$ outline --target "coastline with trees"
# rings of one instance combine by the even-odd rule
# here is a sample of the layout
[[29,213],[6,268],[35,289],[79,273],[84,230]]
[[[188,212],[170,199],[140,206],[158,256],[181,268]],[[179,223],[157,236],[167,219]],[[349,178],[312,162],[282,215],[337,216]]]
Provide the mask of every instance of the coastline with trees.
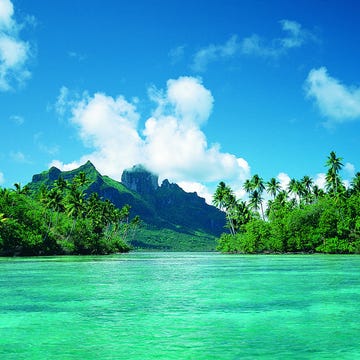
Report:
[[127,252],[131,249],[126,240],[134,234],[141,220],[136,216],[130,221],[130,206],[126,205],[121,209],[116,208],[109,200],[102,200],[95,192],[88,196],[84,190],[87,180],[85,172],[81,172],[70,181],[66,181],[60,176],[51,187],[42,186],[37,192],[31,192],[27,186],[23,187],[18,183],[14,184],[15,189],[0,188],[0,256],[76,255],[103,254]]
[[[218,241],[218,250],[225,253],[244,253],[248,254],[263,253],[334,253],[347,254],[360,253],[360,172],[356,173],[349,186],[345,187],[340,176],[340,171],[343,167],[342,160],[333,150],[328,157],[325,164],[327,168],[325,188],[321,188],[307,175],[300,179],[291,179],[286,189],[282,189],[280,183],[275,177],[266,182],[257,174],[244,182],[243,189],[247,192],[248,201],[237,199],[232,188],[221,181],[214,194],[213,204],[226,213],[228,232],[222,234]],[[265,195],[270,198],[265,204]]]

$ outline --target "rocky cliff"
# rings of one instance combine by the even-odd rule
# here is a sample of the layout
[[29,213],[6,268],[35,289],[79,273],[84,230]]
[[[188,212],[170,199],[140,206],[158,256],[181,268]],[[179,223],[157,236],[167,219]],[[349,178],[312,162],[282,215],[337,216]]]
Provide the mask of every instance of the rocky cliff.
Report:
[[[54,167],[40,174],[34,175],[32,181],[28,186],[34,192],[39,191],[42,185],[51,188],[53,183],[60,176],[69,181],[80,172],[84,172],[88,180],[84,190],[88,197],[93,192],[97,192],[101,198],[110,200],[116,206],[120,208],[127,204],[131,206],[131,216],[139,215],[144,223],[144,229],[133,242],[138,246],[145,248],[176,250],[210,250],[216,248],[215,238],[223,232],[225,223],[225,215],[216,208],[207,204],[204,199],[200,197],[195,193],[187,193],[180,187],[165,179],[159,187],[158,176],[150,172],[143,165],[137,165],[123,172],[121,183],[99,173],[91,162],[88,162],[77,169],[70,171],[63,172]],[[172,238],[171,245],[168,240]],[[161,244],[157,243],[161,240]]]
[[135,165],[130,169],[124,170],[121,178],[121,182],[128,188],[140,194],[150,194],[155,192],[158,188],[158,176],[157,176],[149,171],[142,165]]

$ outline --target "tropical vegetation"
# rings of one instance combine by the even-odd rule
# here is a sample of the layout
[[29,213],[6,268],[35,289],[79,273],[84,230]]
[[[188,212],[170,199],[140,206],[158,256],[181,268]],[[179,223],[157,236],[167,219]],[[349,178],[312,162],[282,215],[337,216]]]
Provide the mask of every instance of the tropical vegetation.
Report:
[[343,167],[343,159],[338,157],[333,150],[328,157],[325,165],[327,169],[324,189],[315,184],[313,179],[306,175],[299,180],[292,178],[286,189],[282,188],[280,183],[275,177],[266,182],[257,174],[245,181],[243,187],[249,197],[247,201],[237,199],[232,188],[221,181],[218,186],[213,197],[213,204],[226,213],[228,232],[222,234],[218,242],[218,250],[229,253],[284,253],[288,252],[354,253],[360,253],[360,172],[356,173],[349,186],[345,186],[339,173]]
[[130,222],[135,214],[141,217],[141,226],[136,231],[136,236],[128,236],[127,242],[134,250],[141,249],[163,251],[214,251],[216,247],[216,240],[222,233],[225,223],[225,214],[213,206],[209,205],[195,193],[187,193],[177,185],[165,180],[159,185],[158,177],[139,164],[124,170],[120,182],[99,173],[92,162],[88,161],[78,168],[68,171],[62,171],[54,166],[49,169],[38,174],[34,174],[31,182],[26,185],[31,192],[38,193],[43,188],[52,188],[59,177],[69,182],[82,171],[86,174],[87,183],[83,189],[87,197],[96,192],[104,200],[108,200],[120,209],[127,203],[131,206]]
[[22,188],[20,184],[14,184],[14,189],[0,188],[0,256],[22,256],[68,254],[105,254],[119,252],[126,252],[130,250],[127,240],[133,236],[140,222],[140,218],[136,216],[130,221],[130,206],[126,205],[121,209],[117,208],[108,200],[102,200],[96,193],[88,194],[85,191],[87,180],[85,172],[81,172],[70,181],[64,180],[61,176],[50,186],[43,186],[35,192],[26,186]]

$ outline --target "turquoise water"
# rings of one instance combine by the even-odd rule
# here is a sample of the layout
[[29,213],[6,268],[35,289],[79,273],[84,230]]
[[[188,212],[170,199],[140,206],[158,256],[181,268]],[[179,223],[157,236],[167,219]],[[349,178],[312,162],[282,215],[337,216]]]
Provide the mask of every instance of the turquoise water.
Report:
[[98,359],[196,359],[360,359],[360,256],[293,255],[269,256],[230,256],[211,253],[131,253],[109,257],[66,257],[14,259],[0,259],[0,359]]

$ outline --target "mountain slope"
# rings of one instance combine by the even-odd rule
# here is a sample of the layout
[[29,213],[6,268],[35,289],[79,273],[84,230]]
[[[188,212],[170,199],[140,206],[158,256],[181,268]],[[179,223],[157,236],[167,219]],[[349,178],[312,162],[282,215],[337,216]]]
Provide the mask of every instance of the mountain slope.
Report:
[[143,222],[143,225],[131,243],[135,247],[150,249],[180,251],[213,250],[216,245],[215,240],[221,233],[225,224],[225,215],[214,207],[206,204],[204,199],[199,197],[196,193],[187,193],[176,184],[171,184],[168,180],[164,180],[162,184],[158,186],[158,177],[147,170],[141,165],[137,165],[130,169],[124,171],[121,182],[116,181],[107,176],[102,176],[89,160],[87,163],[72,171],[61,171],[55,167],[33,176],[32,182],[28,184],[30,191],[38,192],[43,185],[50,188],[59,177],[69,181],[82,171],[86,174],[87,181],[84,190],[88,196],[95,191],[101,198],[110,200],[116,206],[120,208],[127,204],[131,205],[131,216],[139,215]]

